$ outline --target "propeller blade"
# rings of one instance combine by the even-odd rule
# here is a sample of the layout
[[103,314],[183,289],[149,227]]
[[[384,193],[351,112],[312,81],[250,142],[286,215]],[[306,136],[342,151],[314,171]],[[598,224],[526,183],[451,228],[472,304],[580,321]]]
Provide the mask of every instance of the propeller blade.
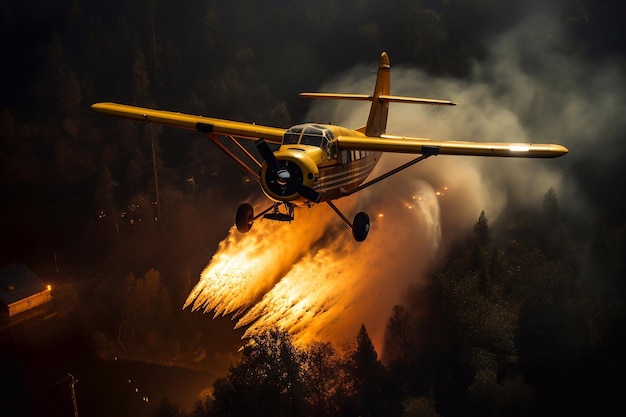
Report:
[[256,146],[263,159],[273,171],[278,171],[279,167],[275,156],[273,152],[265,140],[262,138],[255,142],[255,146]]
[[293,185],[297,192],[304,197],[310,201],[317,203],[321,200],[321,195],[315,190],[300,183],[291,181],[290,184]]

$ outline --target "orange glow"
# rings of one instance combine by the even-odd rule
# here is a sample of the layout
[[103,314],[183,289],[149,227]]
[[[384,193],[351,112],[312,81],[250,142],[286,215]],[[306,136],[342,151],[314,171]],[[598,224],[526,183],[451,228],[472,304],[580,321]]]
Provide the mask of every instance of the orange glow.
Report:
[[[246,328],[244,339],[275,326],[289,331],[298,345],[305,345],[313,341],[328,341],[340,348],[354,340],[361,324],[365,324],[377,350],[381,352],[385,325],[393,306],[401,302],[408,285],[421,281],[421,272],[435,253],[440,239],[439,208],[432,187],[417,181],[414,187],[426,202],[415,202],[414,210],[402,209],[402,204],[388,204],[397,196],[394,192],[377,195],[361,192],[370,212],[381,213],[372,218],[372,230],[364,243],[355,243],[350,232],[330,209],[322,204],[310,210],[296,209],[296,220],[290,224],[259,220],[248,234],[240,234],[233,228],[201,275],[200,280],[187,298],[185,306],[219,315],[232,315],[237,328]],[[359,200],[340,200],[340,207],[350,218],[357,210],[348,205],[360,206]],[[379,222],[383,208],[391,221]]]

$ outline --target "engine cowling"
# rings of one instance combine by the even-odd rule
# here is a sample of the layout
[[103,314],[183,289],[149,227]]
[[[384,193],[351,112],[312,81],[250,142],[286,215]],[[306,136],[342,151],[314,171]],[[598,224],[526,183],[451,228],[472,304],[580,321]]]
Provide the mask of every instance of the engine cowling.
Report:
[[296,202],[300,201],[304,202],[308,200],[297,191],[302,185],[311,189],[316,185],[319,175],[319,171],[316,163],[304,151],[297,149],[285,149],[274,153],[277,162],[276,167],[272,168],[264,161],[261,171],[260,180],[263,191],[271,200],[282,202]]

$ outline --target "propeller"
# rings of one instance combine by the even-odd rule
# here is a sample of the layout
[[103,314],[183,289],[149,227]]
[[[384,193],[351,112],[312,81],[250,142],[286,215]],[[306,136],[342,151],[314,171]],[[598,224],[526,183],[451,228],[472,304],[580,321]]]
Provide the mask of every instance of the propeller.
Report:
[[261,156],[276,177],[276,180],[279,184],[288,185],[292,187],[302,196],[308,200],[317,203],[321,200],[321,194],[309,187],[291,178],[292,174],[288,169],[280,167],[278,161],[273,152],[265,140],[261,138],[254,143]]
[[277,160],[273,152],[267,143],[263,138],[261,138],[255,142],[255,145],[264,160],[272,171],[277,172],[279,168]]
[[297,192],[308,200],[317,203],[321,200],[321,195],[315,190],[300,183],[294,181],[289,184],[293,185]]

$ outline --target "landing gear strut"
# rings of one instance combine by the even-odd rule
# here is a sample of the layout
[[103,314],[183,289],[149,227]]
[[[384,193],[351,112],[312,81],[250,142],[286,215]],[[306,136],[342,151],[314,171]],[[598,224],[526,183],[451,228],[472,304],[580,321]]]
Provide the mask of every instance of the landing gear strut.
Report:
[[[241,233],[246,233],[250,231],[254,222],[257,218],[261,217],[277,221],[287,221],[289,222],[294,220],[294,207],[290,205],[286,205],[287,214],[279,211],[280,206],[279,203],[275,203],[271,206],[259,214],[255,216],[253,208],[249,203],[244,203],[239,206],[236,215],[236,228]],[[339,216],[352,231],[352,235],[357,242],[362,242],[367,238],[370,228],[370,219],[366,212],[357,212],[352,223],[344,215],[330,200],[326,202]]]
[[364,212],[358,212],[355,216],[354,221],[351,223],[345,216],[331,201],[326,202],[352,231],[352,235],[357,242],[361,242],[366,239],[370,229],[370,223],[369,216]]
[[250,231],[254,222],[257,218],[261,217],[277,221],[285,221],[290,222],[294,220],[294,207],[285,203],[286,213],[280,212],[280,203],[274,203],[266,209],[255,216],[253,207],[247,203],[243,203],[237,209],[235,222],[237,230],[241,233],[246,233]]

